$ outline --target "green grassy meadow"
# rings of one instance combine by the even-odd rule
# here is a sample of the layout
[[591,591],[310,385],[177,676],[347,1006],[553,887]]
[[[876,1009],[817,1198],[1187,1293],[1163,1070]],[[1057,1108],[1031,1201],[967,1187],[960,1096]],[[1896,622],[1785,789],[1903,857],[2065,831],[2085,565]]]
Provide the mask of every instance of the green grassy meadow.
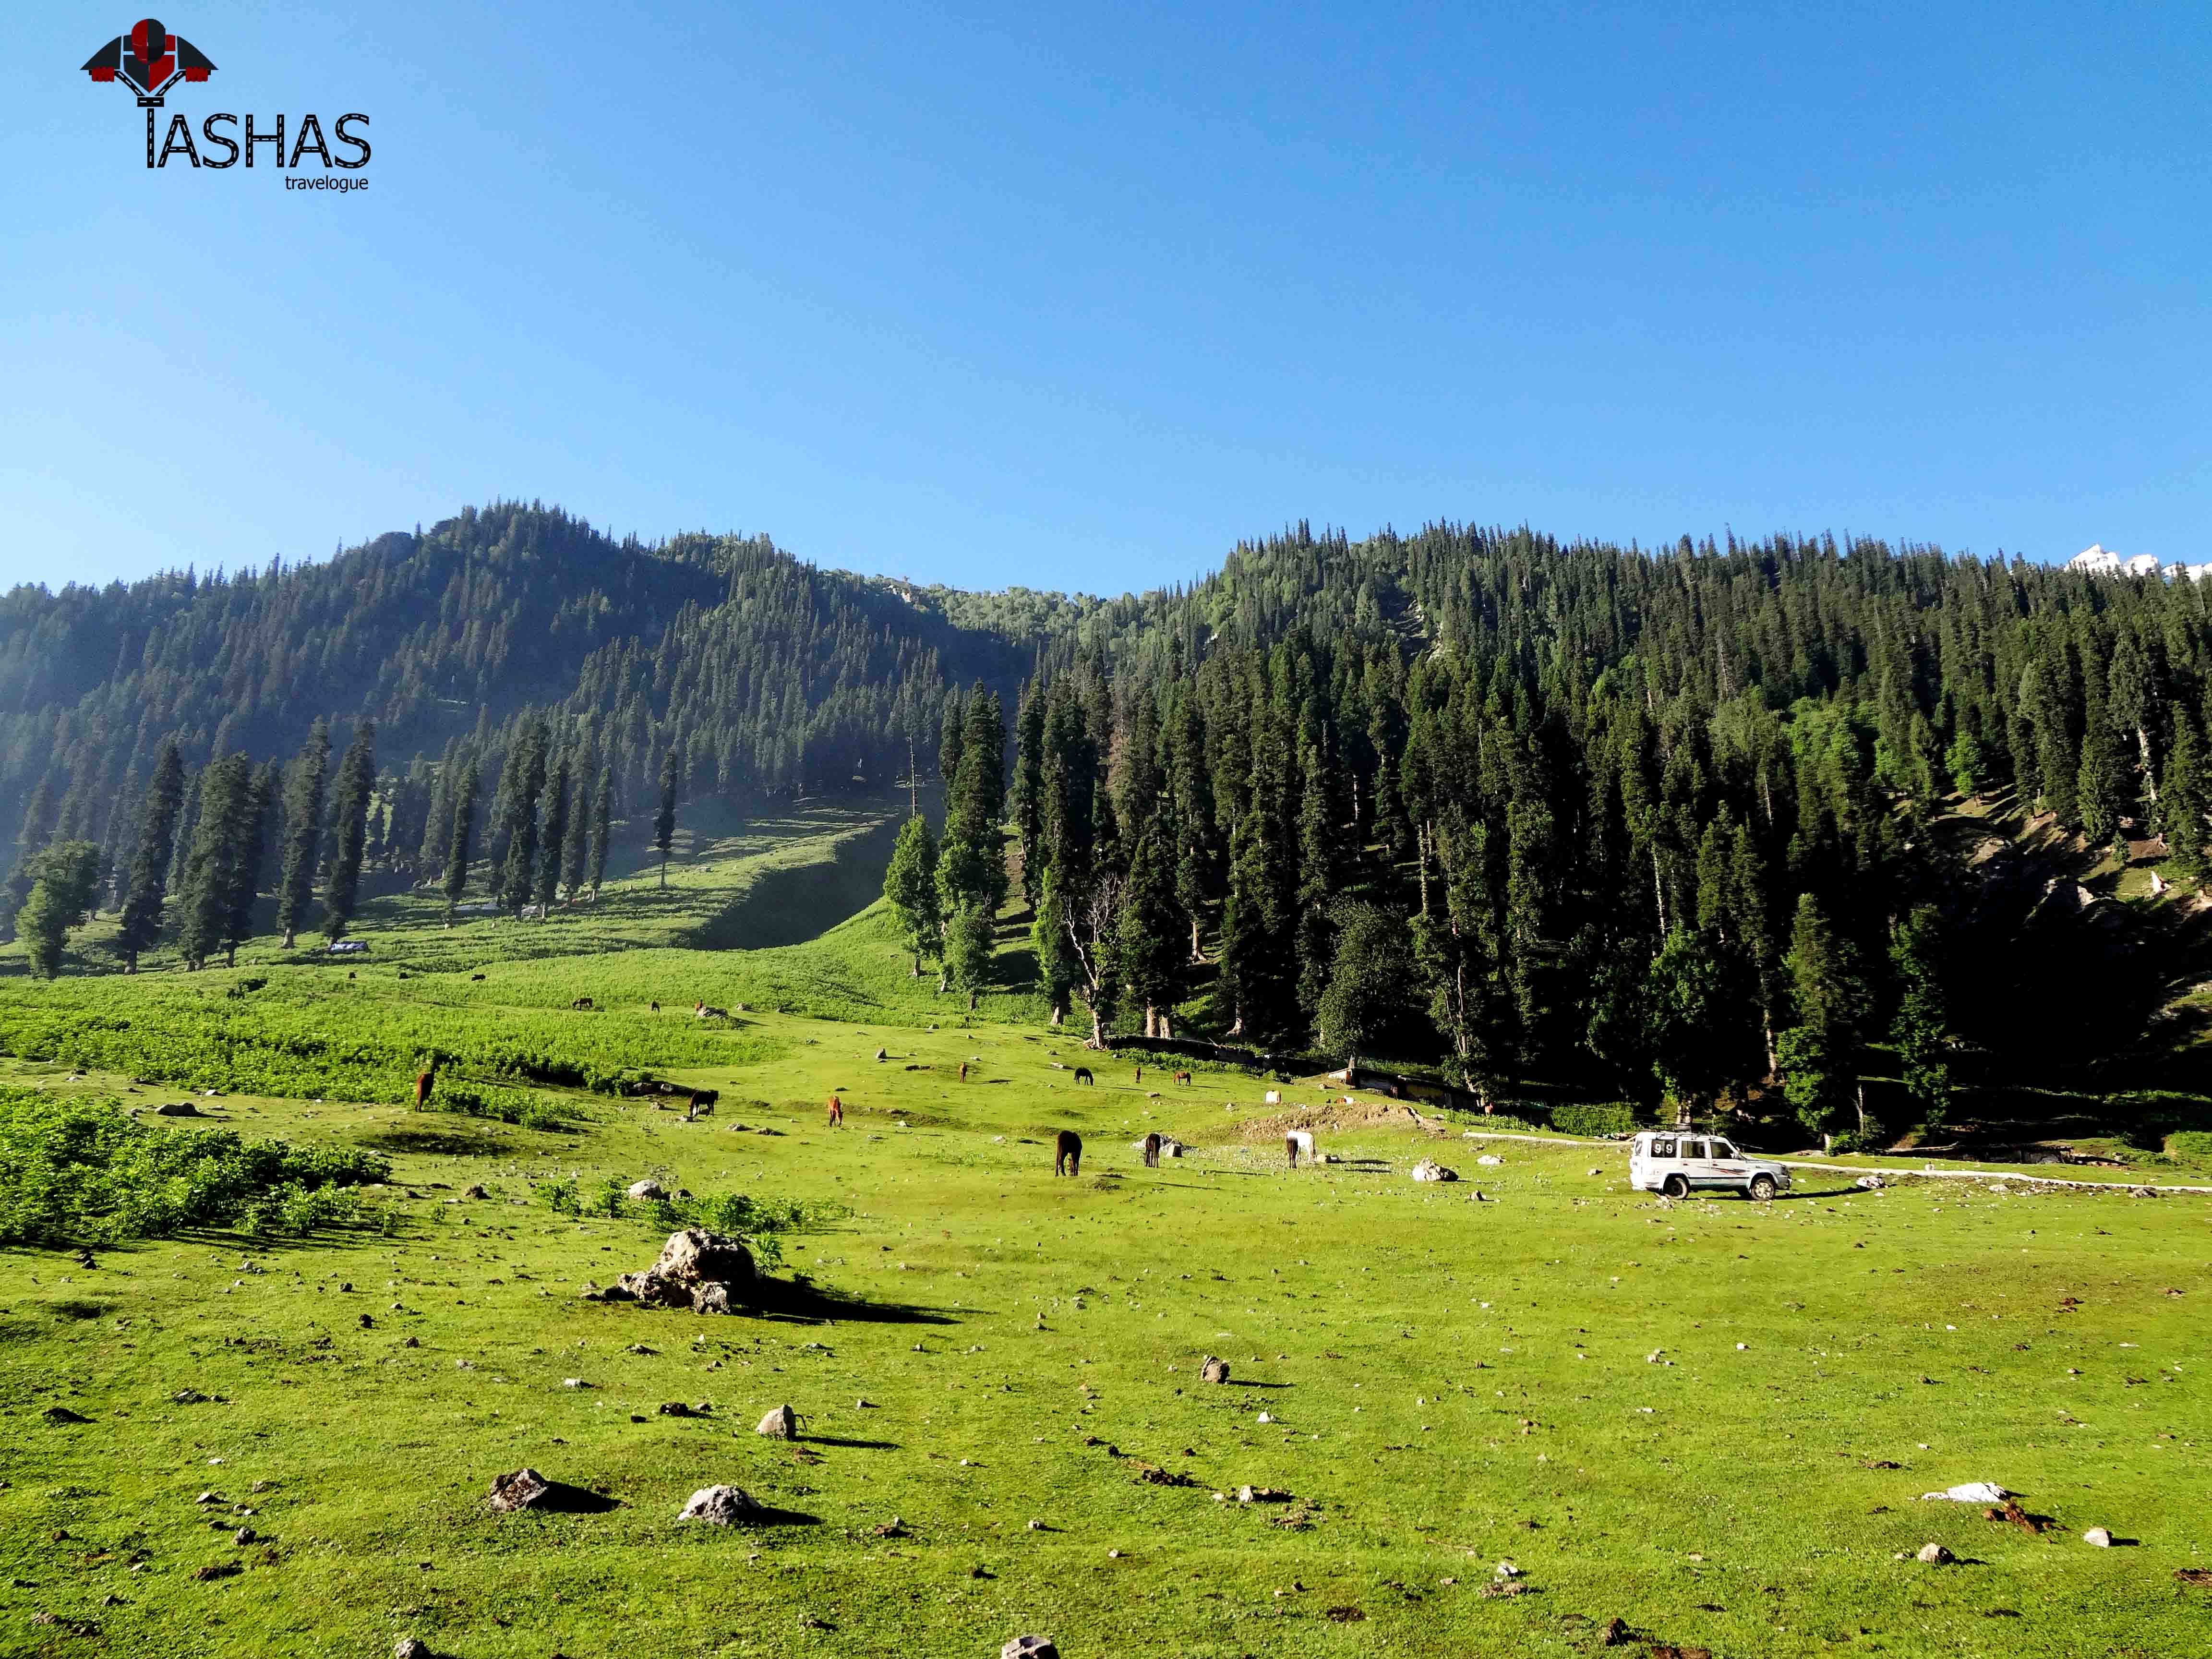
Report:
[[[1622,1149],[1437,1134],[1396,1112],[1319,1134],[1336,1164],[1288,1171],[1259,1079],[1200,1068],[1192,1086],[1083,1049],[1013,992],[970,1016],[909,975],[878,910],[805,944],[756,951],[645,950],[502,959],[494,922],[477,959],[255,967],[264,989],[228,998],[247,970],[7,982],[0,1019],[222,1037],[182,1047],[159,1082],[58,1055],[0,1064],[0,1081],[145,1104],[223,1086],[199,1105],[250,1134],[368,1146],[394,1158],[389,1224],[278,1244],[211,1235],[105,1249],[89,1271],[64,1252],[0,1250],[0,1653],[380,1655],[409,1634],[451,1656],[966,1655],[1039,1631],[1078,1656],[1589,1654],[1619,1618],[1629,1651],[2045,1655],[2212,1653],[2212,1593],[2174,1577],[2212,1564],[2204,1517],[2212,1201],[1915,1182],[1874,1193],[1816,1174],[1773,1205],[1632,1194]],[[708,1317],[581,1300],[583,1285],[650,1263],[661,1239],[647,1214],[556,1214],[538,1188],[653,1176],[690,1190],[808,1201],[832,1218],[786,1241],[785,1295],[755,1315]],[[524,1082],[568,1127],[548,1132],[328,1094],[240,1091],[191,1073],[271,1052],[306,1067],[337,1062],[297,1039],[316,1030],[371,1053],[377,1078],[430,1040],[480,1056],[587,1054],[722,1093],[714,1116],[688,1124],[660,1099]],[[493,1515],[488,1482],[523,1464],[600,1496],[595,1512]],[[717,1481],[742,1486],[777,1514],[757,1528],[677,1524],[686,1496]],[[1984,1479],[2057,1524],[2039,1535],[1921,1493]],[[1132,1143],[1150,1127],[1182,1138],[1191,1156],[1146,1170]],[[1080,1178],[1053,1176],[1051,1137],[1070,1127],[1086,1140]],[[761,1414],[787,1402],[805,1418],[795,1445],[755,1435]],[[724,1030],[689,1018],[698,1000],[752,1006]],[[1460,1170],[1450,1186],[1408,1180],[1423,1155]],[[1324,1099],[1308,1079],[1283,1087],[1291,1109]],[[1231,1362],[1228,1385],[1199,1382],[1206,1353]],[[1932,1540],[1960,1558],[1942,1567],[1911,1559]],[[849,1110],[842,1133],[822,1121],[832,1090]],[[1240,1504],[1244,1485],[1291,1497]]]

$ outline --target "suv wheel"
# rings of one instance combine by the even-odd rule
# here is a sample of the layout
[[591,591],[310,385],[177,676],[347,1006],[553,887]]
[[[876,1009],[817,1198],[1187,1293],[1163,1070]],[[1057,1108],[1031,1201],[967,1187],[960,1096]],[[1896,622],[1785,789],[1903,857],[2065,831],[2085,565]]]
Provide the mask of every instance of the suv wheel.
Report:
[[1773,1200],[1778,1188],[1772,1176],[1763,1172],[1753,1176],[1748,1186],[1748,1196],[1754,1200],[1764,1202]]
[[1679,1173],[1667,1176],[1662,1185],[1662,1191],[1667,1197],[1676,1200],[1686,1199],[1690,1189],[1686,1179]]

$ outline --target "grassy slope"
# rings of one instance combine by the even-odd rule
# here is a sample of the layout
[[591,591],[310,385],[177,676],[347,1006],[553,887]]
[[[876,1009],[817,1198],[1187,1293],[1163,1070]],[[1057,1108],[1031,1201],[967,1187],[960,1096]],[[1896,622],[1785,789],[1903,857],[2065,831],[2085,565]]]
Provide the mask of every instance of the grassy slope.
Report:
[[[2207,1273],[2201,1203],[1913,1188],[1665,1207],[1626,1192],[1617,1153],[1512,1144],[1480,1171],[1466,1142],[1442,1152],[1497,1202],[1405,1179],[1428,1142],[1407,1128],[1324,1138],[1349,1163],[1293,1175],[1239,1136],[1259,1085],[1215,1073],[1152,1100],[1115,1061],[1095,1091],[1068,1087],[1073,1044],[1031,1027],[920,1030],[933,1001],[871,916],[813,945],[738,957],[645,952],[495,968],[486,982],[356,981],[365,1018],[435,993],[453,1020],[591,1022],[557,1006],[586,981],[619,1000],[795,1001],[836,1021],[763,1014],[678,1076],[724,1089],[719,1118],[688,1127],[646,1103],[586,1100],[584,1133],[556,1137],[375,1108],[233,1097],[224,1106],[254,1131],[372,1139],[400,1152],[407,1231],[267,1250],[210,1238],[112,1252],[89,1273],[55,1255],[0,1253],[0,1649],[87,1651],[33,1610],[99,1621],[112,1650],[148,1654],[373,1653],[409,1632],[454,1655],[988,1654],[1019,1630],[1048,1630],[1073,1656],[1590,1652],[1603,1620],[1720,1654],[2186,1652],[2202,1645],[2208,1595],[2172,1580],[2202,1550]],[[527,1201],[532,1179],[572,1170],[842,1202],[853,1218],[799,1244],[793,1262],[850,1303],[824,1322],[678,1316],[580,1303],[579,1284],[649,1260],[659,1241],[635,1220],[565,1220]],[[619,1500],[604,1515],[493,1517],[481,1502],[491,1475],[525,1462]],[[673,1524],[689,1492],[725,1480],[805,1520],[735,1534]],[[2037,1538],[1917,1494],[1972,1478],[2014,1486],[2062,1529]],[[1245,1482],[1286,1487],[1316,1507],[1310,1531],[1211,1498]],[[205,1487],[251,1504],[271,1546],[236,1548],[191,1501]],[[1143,1171],[1127,1140],[1152,1123],[1193,1140],[1193,1160]],[[787,1401],[810,1417],[801,1456],[750,1432],[763,1411]],[[1090,1141],[1084,1178],[1054,1181],[1047,1141],[1071,1123]],[[1537,1592],[1510,1601],[1476,1595],[1509,1556]],[[1194,1476],[1193,1487],[1146,1486],[1109,1448]],[[1940,1571],[1892,1558],[1934,1539],[1969,1563]],[[821,1127],[818,1100],[836,1088],[854,1110],[842,1136]],[[1205,1352],[1233,1360],[1231,1387],[1195,1382]],[[2078,1541],[2093,1523],[2138,1544],[2104,1553]],[[191,1569],[236,1557],[242,1576],[202,1583]],[[50,1428],[38,1413],[59,1401],[94,1421]],[[668,1401],[712,1402],[708,1419],[660,1417]]]

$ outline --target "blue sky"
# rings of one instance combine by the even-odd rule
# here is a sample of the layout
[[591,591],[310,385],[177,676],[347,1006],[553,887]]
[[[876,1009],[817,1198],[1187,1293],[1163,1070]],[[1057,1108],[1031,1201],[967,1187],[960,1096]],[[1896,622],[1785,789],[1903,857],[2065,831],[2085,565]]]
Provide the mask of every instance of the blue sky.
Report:
[[353,197],[286,191],[276,169],[145,170],[141,112],[77,65],[142,14],[135,3],[23,9],[0,56],[7,159],[0,207],[0,581],[93,580],[308,556],[497,496],[543,497],[617,531],[759,530],[817,562],[974,586],[1142,587],[1209,569],[1233,541],[1303,518],[1362,532],[1448,517],[1615,538],[1832,528],[2051,559],[2087,545],[2212,560],[2212,11],[2192,6],[1189,6],[252,5],[176,0],[157,14],[219,66],[173,110],[370,115],[369,189]]

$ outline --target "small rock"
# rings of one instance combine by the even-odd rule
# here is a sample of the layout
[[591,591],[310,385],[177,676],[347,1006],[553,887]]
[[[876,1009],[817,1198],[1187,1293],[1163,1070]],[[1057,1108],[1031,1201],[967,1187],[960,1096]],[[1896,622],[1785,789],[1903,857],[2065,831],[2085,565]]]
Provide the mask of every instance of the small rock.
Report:
[[2109,1530],[2102,1527],[2093,1527],[2083,1534],[2083,1541],[2090,1546],[2103,1548],[2110,1548],[2114,1541]]
[[1029,1634],[1015,1637],[1002,1646],[1000,1659],[1060,1659],[1057,1649],[1051,1638],[1042,1636]]
[[633,1183],[627,1188],[627,1194],[630,1199],[642,1201],[659,1200],[665,1198],[666,1194],[661,1184],[656,1180],[647,1178]]
[[233,1544],[242,1546],[250,1544],[257,1540],[258,1535],[253,1528],[249,1526],[240,1526],[233,1534]]
[[424,1642],[414,1637],[406,1637],[399,1639],[395,1644],[393,1650],[394,1659],[429,1659],[431,1650]]
[[717,1485],[694,1492],[678,1516],[678,1521],[702,1521],[718,1525],[740,1525],[759,1515],[762,1506],[744,1489],[726,1485]]
[[472,1184],[465,1190],[462,1195],[466,1200],[488,1200],[489,1195],[485,1187],[481,1184]]
[[756,1432],[764,1437],[785,1439],[796,1438],[799,1430],[799,1416],[788,1404],[774,1407],[758,1423]]
[[1230,1380],[1231,1371],[1228,1361],[1207,1354],[1202,1359],[1200,1373],[1201,1382],[1212,1384],[1225,1384]]
[[1499,1579],[1510,1579],[1522,1576],[1522,1570],[1514,1563],[1509,1559],[1500,1561],[1494,1569],[1494,1577]]
[[700,1314],[729,1314],[732,1310],[729,1285],[726,1283],[714,1282],[699,1285],[692,1292],[691,1303],[693,1312]]
[[1485,1154],[1479,1157],[1477,1160],[1478,1164],[1486,1167],[1494,1167],[1503,1165],[1503,1158],[1494,1154]]
[[491,1484],[489,1501],[493,1510],[502,1512],[532,1507],[544,1502],[553,1492],[553,1485],[535,1470],[526,1467],[495,1478]]
[[586,1380],[577,1377],[569,1377],[563,1380],[563,1387],[572,1389],[586,1389],[592,1386]]
[[1953,1563],[1956,1558],[1947,1547],[1937,1542],[1930,1542],[1923,1546],[1917,1553],[1917,1559],[1922,1563],[1930,1565],[1944,1565]]

